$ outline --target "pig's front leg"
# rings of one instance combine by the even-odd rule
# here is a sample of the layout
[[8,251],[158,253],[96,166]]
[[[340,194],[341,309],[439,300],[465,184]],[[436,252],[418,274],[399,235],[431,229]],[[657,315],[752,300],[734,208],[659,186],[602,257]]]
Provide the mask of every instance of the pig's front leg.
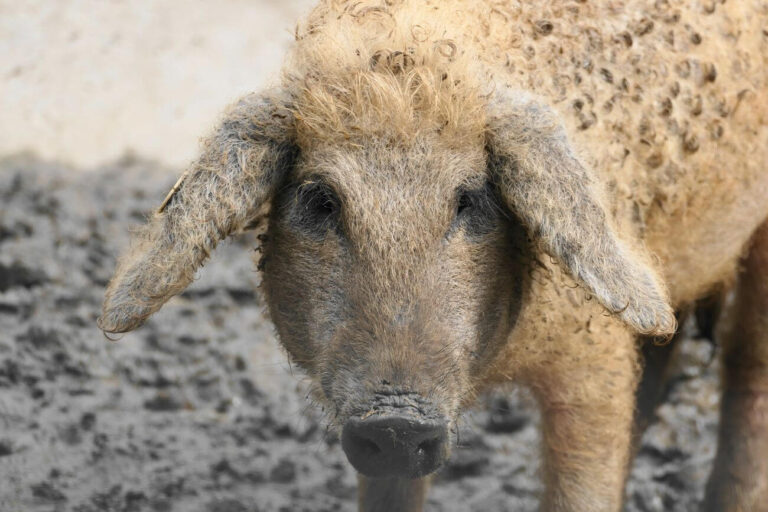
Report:
[[639,368],[632,334],[615,329],[610,338],[596,330],[594,335],[583,333],[576,339],[560,339],[560,349],[548,358],[547,365],[534,371],[532,377],[532,387],[540,402],[542,414],[543,473],[545,488],[541,501],[541,510],[545,512],[618,512],[622,507],[625,482],[631,450],[634,398]]
[[427,491],[431,480],[429,476],[418,479],[408,479],[386,478],[379,479],[367,478],[362,475],[358,474],[358,500],[360,512],[422,512]]

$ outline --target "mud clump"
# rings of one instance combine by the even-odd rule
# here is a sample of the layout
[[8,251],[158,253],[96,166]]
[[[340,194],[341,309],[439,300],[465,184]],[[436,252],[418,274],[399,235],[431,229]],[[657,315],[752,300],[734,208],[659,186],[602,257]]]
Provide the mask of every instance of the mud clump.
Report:
[[[249,235],[224,243],[189,291],[174,299],[143,328],[112,343],[95,327],[105,286],[115,266],[114,256],[127,246],[129,229],[145,220],[174,182],[177,173],[137,159],[124,159],[86,173],[25,157],[0,159],[0,510],[16,512],[174,511],[185,512],[355,511],[356,478],[320,411],[306,402],[307,383],[291,370],[262,311],[251,253],[258,242]],[[452,457],[436,480],[426,509],[430,511],[535,511],[541,486],[538,476],[538,417],[532,401],[525,393],[500,391],[461,417]],[[717,369],[705,341],[687,339],[668,394],[669,400],[647,432],[630,478],[627,511],[692,510],[702,494],[716,439]]]

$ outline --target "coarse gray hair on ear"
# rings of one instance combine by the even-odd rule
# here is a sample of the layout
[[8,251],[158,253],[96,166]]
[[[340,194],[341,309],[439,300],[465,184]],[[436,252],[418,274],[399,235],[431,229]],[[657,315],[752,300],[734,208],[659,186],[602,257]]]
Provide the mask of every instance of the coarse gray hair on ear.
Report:
[[286,93],[274,92],[265,94],[250,94],[228,109],[214,134],[204,141],[201,155],[182,176],[147,225],[139,229],[134,236],[129,251],[119,260],[115,274],[108,287],[98,325],[106,333],[120,333],[130,331],[140,326],[170,298],[184,290],[194,278],[195,274],[220,241],[243,228],[263,211],[286,168],[290,166],[296,151],[293,142],[293,118]]
[[498,180],[501,194],[510,209],[516,213],[544,252],[555,258],[575,280],[584,286],[610,312],[616,314],[637,332],[652,335],[671,335],[676,329],[676,320],[664,287],[652,269],[635,250],[619,237],[601,201],[600,192],[592,171],[584,166],[574,154],[558,116],[546,105],[521,92],[499,87],[492,95],[488,108],[488,145],[491,164]]

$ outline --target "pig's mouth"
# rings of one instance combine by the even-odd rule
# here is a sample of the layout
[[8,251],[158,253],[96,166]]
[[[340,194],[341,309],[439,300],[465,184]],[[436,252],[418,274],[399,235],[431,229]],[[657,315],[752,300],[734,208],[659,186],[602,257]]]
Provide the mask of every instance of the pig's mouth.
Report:
[[367,410],[360,408],[345,421],[342,431],[342,446],[350,462],[357,471],[370,478],[419,478],[434,472],[442,466],[450,452],[449,421],[435,406],[416,393],[392,390],[374,393],[374,398]]

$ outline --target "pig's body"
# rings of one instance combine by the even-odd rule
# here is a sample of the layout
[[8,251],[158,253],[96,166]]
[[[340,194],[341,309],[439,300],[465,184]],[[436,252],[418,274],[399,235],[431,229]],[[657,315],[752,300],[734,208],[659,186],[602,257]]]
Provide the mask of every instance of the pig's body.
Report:
[[181,184],[123,260],[108,291],[101,326],[110,333],[133,329],[185,286],[220,238],[250,225],[268,209],[269,221],[261,265],[269,308],[284,346],[315,382],[317,398],[328,406],[351,462],[361,473],[362,510],[420,510],[429,476],[448,455],[450,430],[462,408],[486,387],[511,380],[531,387],[542,405],[546,489],[543,510],[619,511],[631,450],[640,361],[636,350],[637,334],[670,336],[675,330],[673,311],[683,312],[697,300],[732,284],[741,256],[747,255],[726,346],[724,408],[730,415],[721,430],[721,449],[706,501],[711,510],[756,510],[768,501],[768,235],[758,229],[768,215],[768,33],[768,8],[758,2],[703,3],[645,2],[554,3],[548,7],[500,2],[323,2],[300,26],[280,91],[246,97],[231,110]]

